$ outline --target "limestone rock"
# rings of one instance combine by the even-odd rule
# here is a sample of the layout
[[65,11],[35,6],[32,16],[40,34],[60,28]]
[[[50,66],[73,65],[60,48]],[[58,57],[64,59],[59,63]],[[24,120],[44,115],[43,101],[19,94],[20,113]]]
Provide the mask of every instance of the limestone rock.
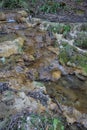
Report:
[[21,53],[21,49],[23,45],[24,41],[25,40],[20,37],[18,38],[13,41],[5,41],[1,43],[0,44],[0,57],[8,57],[13,54],[20,54]]

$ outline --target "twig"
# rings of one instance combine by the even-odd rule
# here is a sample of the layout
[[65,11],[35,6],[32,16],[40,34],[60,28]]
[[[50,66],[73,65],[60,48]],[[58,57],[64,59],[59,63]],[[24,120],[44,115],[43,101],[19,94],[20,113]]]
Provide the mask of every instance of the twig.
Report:
[[63,113],[62,107],[58,101],[58,99],[57,101],[55,97],[54,96],[54,101],[55,101],[61,114]]

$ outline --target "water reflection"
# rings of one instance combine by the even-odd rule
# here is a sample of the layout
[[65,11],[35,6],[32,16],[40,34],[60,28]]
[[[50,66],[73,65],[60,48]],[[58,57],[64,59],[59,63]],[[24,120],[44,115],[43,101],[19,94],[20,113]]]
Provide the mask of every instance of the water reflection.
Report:
[[67,75],[69,76],[64,76],[56,82],[48,82],[50,83],[45,82],[46,88],[47,88],[47,92],[49,93],[51,97],[55,97],[58,101],[66,105],[72,106],[78,109],[79,111],[87,113],[87,79],[84,81],[79,80],[75,75]]

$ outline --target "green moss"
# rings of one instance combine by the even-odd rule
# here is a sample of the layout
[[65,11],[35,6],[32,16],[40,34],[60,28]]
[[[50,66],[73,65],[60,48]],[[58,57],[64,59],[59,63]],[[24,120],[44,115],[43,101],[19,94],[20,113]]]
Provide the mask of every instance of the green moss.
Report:
[[56,13],[59,7],[60,9],[61,7],[60,3],[52,1],[53,0],[49,0],[45,2],[44,3],[40,8],[41,11],[48,13]]
[[87,65],[84,65],[82,66],[83,72],[87,74]]
[[83,49],[87,49],[87,33],[85,32],[79,32],[77,35],[77,36],[74,43],[75,45]]
[[[28,128],[34,130],[34,129],[41,130],[46,130],[44,129],[48,128],[48,130],[64,130],[64,126],[61,120],[61,118],[60,120],[57,116],[56,118],[55,115],[51,115],[50,113],[38,114],[33,113],[29,114],[31,113],[27,114],[29,113],[25,114],[18,115],[16,121],[15,119],[15,123],[14,124],[14,120],[11,119],[9,120],[5,129],[9,129],[9,128],[11,129],[12,128],[12,130],[19,130],[19,126],[20,126],[20,130],[26,130],[26,126],[28,126]],[[12,124],[12,127],[11,126],[10,124]],[[20,121],[20,125],[19,123]]]
[[77,55],[76,60],[78,62],[78,66],[80,66],[87,74],[87,56],[83,55]]
[[52,24],[48,29],[49,31],[60,34],[63,34],[64,37],[66,37],[66,35],[70,32],[71,28],[71,26],[67,24],[63,25],[64,24],[58,24],[60,25],[56,25],[52,26]]
[[65,50],[61,50],[59,56],[59,60],[61,64],[65,65],[69,60],[69,58]]
[[83,69],[83,71],[87,73],[87,54],[83,55],[84,54],[79,54],[74,47],[70,46],[71,45],[66,44],[60,51],[59,57],[58,57],[61,64],[66,65],[67,65],[67,62],[70,62],[72,65],[72,67],[74,62],[75,66],[77,66],[79,69],[79,67]]

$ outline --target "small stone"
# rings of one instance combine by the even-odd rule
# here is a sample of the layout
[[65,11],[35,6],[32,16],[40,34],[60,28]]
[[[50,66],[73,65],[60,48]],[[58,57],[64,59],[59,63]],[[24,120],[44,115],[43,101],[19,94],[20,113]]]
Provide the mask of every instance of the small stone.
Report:
[[57,105],[55,103],[51,103],[49,106],[49,109],[52,110],[56,110],[57,109]]
[[57,80],[61,78],[61,71],[59,70],[56,70],[52,71],[52,79],[53,81]]

